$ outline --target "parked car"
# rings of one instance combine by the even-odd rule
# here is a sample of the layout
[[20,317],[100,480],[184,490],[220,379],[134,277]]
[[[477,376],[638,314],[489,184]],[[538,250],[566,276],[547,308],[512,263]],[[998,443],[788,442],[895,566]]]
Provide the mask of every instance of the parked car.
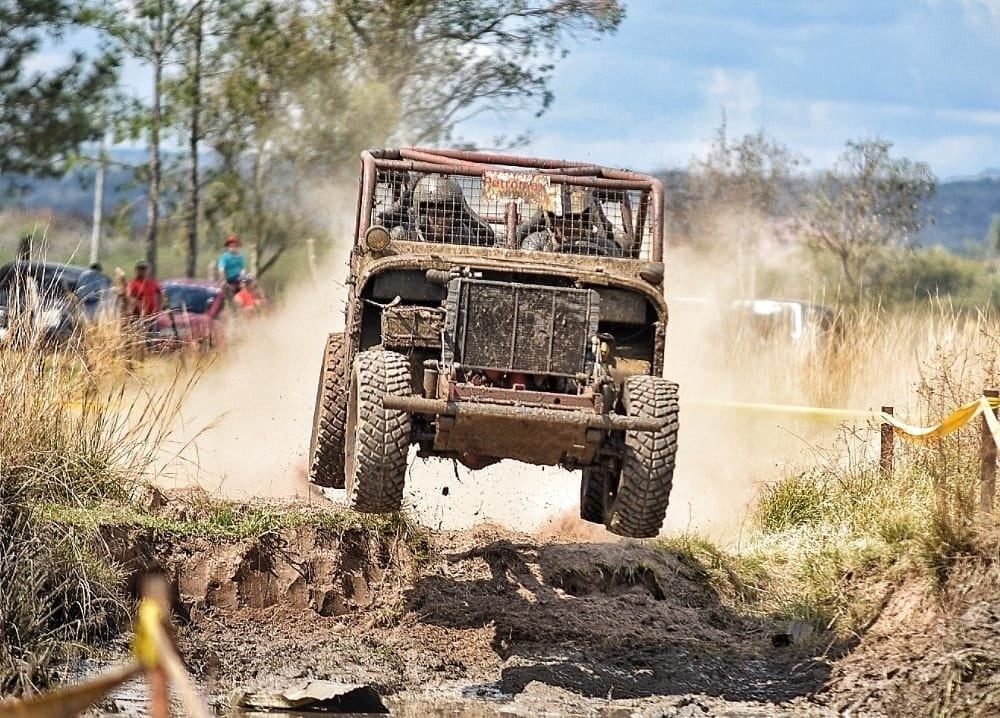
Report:
[[190,346],[208,348],[216,345],[222,340],[223,324],[220,319],[224,303],[224,296],[218,283],[198,279],[178,278],[160,281],[166,297],[165,309],[158,317],[155,325],[153,341],[160,349],[169,350]]
[[112,310],[115,298],[111,279],[101,272],[90,268],[51,262],[14,261],[0,267],[0,341],[7,340],[15,326],[24,329],[32,336],[41,336],[46,342],[61,343],[75,336],[84,323],[95,320],[102,312]]
[[736,332],[740,336],[764,343],[779,340],[801,345],[822,337],[834,329],[835,321],[835,312],[828,307],[810,302],[766,299],[742,299],[733,301],[730,307],[730,319],[735,325]]

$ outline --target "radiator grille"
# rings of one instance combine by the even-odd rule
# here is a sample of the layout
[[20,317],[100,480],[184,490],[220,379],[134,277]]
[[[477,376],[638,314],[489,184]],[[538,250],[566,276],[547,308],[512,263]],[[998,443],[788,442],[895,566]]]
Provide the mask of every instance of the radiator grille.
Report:
[[448,308],[443,356],[444,362],[455,362],[469,368],[568,376],[589,370],[590,339],[596,334],[599,316],[599,294],[591,290],[552,287],[456,278],[449,286]]

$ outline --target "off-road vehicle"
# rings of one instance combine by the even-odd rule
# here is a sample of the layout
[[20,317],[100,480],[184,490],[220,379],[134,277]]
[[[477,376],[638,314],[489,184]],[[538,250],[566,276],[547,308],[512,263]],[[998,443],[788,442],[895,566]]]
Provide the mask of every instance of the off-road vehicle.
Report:
[[667,308],[663,291],[663,198],[659,181],[646,175],[585,164],[463,151],[400,149],[363,152],[344,333],[330,334],[322,363],[311,444],[311,480],[318,485],[346,489],[351,507],[362,512],[394,512],[401,507],[409,448],[416,443],[419,455],[455,459],[475,470],[504,459],[582,470],[580,516],[625,537],[652,537],[660,530],[668,503],[677,448],[678,386],[662,377]]

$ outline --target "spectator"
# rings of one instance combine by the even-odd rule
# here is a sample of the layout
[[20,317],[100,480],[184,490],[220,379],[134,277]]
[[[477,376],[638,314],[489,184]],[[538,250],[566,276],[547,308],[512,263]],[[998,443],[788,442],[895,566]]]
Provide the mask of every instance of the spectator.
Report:
[[240,252],[241,240],[237,235],[232,235],[225,241],[225,250],[218,260],[217,269],[220,276],[227,286],[227,290],[233,295],[242,289],[242,277],[246,268],[246,260]]
[[241,288],[234,296],[234,302],[241,312],[251,315],[256,314],[263,310],[266,305],[266,300],[255,281],[253,277],[248,276],[243,279]]
[[135,267],[135,276],[127,285],[126,295],[129,306],[129,313],[131,317],[147,334],[154,328],[156,317],[159,313],[163,304],[164,294],[161,286],[157,280],[149,275],[149,263],[140,260]]

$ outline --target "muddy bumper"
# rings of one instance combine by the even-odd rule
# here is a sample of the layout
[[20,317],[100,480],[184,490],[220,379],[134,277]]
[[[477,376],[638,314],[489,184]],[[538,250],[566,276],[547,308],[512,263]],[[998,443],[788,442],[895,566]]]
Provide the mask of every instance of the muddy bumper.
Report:
[[386,396],[383,401],[385,408],[437,417],[438,430],[434,443],[434,450],[513,459],[538,464],[555,465],[566,462],[582,465],[592,463],[607,431],[657,431],[663,426],[660,420],[568,409],[413,397]]

